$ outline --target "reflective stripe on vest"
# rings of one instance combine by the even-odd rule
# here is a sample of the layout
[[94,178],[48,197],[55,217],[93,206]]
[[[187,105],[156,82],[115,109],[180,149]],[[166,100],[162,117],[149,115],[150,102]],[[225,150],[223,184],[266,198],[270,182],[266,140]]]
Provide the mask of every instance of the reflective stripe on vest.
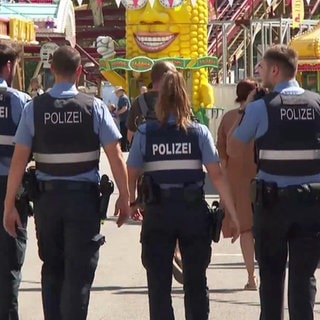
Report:
[[13,140],[14,136],[4,135],[0,135],[0,145],[11,145],[12,147],[13,143]]
[[264,160],[311,160],[320,159],[320,149],[316,149],[314,150],[259,150],[259,159]]
[[52,154],[34,153],[34,158],[36,162],[46,163],[51,164],[60,164],[73,163],[77,163],[91,161],[98,160],[100,156],[100,152],[101,151],[97,150],[96,151],[77,153]]
[[202,164],[200,160],[162,160],[160,161],[154,161],[145,163],[144,167],[144,171],[147,172],[166,170],[193,170],[202,169]]

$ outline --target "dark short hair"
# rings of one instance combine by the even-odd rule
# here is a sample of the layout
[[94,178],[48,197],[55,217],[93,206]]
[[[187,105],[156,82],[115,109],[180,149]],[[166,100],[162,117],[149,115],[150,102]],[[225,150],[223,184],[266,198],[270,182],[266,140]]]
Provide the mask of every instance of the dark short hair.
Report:
[[0,43],[0,71],[2,71],[3,67],[9,62],[7,61],[14,62],[16,61],[18,57],[18,53],[13,47],[9,45],[4,43]]
[[81,63],[81,57],[79,52],[75,49],[69,46],[65,45],[66,46],[62,46],[56,50],[53,54],[52,61],[52,66],[56,73],[60,75],[66,76],[70,76],[74,75],[77,69]]
[[298,61],[298,56],[296,51],[292,48],[286,45],[282,45],[278,44],[280,45],[275,45],[267,49],[263,57],[263,59],[272,64],[277,64],[284,74],[286,77],[291,78],[295,77],[297,69]]
[[238,102],[245,102],[250,92],[256,88],[257,88],[257,83],[255,80],[249,79],[243,79],[245,80],[240,80],[236,88],[236,95],[237,97],[235,101]]
[[162,78],[165,73],[171,70],[172,71],[176,70],[172,63],[165,61],[158,61],[157,63],[156,61],[152,67],[150,77],[151,75],[151,81],[154,83],[159,82]]

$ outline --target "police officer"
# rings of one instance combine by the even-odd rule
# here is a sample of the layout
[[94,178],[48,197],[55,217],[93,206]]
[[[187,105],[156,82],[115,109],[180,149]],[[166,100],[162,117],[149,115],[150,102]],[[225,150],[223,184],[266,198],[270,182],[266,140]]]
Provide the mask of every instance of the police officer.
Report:
[[129,215],[129,201],[127,176],[119,142],[121,136],[109,112],[101,100],[78,92],[75,85],[81,73],[81,55],[74,49],[68,46],[62,46],[53,53],[51,70],[55,78],[55,85],[49,92],[37,97],[25,107],[15,138],[16,145],[8,180],[7,195],[5,201],[4,224],[6,230],[13,237],[17,237],[17,230],[22,224],[14,205],[14,199],[28,158],[32,149],[36,165],[38,194],[34,201],[34,209],[39,255],[43,262],[42,271],[42,294],[45,320],[75,319],[80,320],[86,319],[90,292],[98,259],[99,248],[104,238],[99,234],[100,226],[98,183],[99,175],[98,167],[101,144],[108,157],[114,177],[119,189],[119,197],[116,203],[116,211],[119,211],[118,226],[122,225]]
[[127,121],[128,135],[127,133],[128,140],[131,144],[134,133],[137,131],[138,126],[145,120],[149,119],[154,120],[155,116],[154,108],[158,97],[158,92],[160,88],[162,78],[165,73],[170,70],[177,70],[173,64],[166,61],[159,61],[154,63],[152,67],[150,75],[152,83],[152,88],[146,92],[141,94],[135,99],[129,112]]
[[295,80],[298,58],[296,53],[292,48],[282,45],[276,45],[268,49],[259,65],[259,71],[263,84],[273,92],[258,100],[247,105],[243,119],[233,134],[234,151],[239,150],[243,144],[255,139],[258,170],[257,179],[253,182],[254,194],[254,226],[255,248],[260,274],[260,291],[261,309],[260,320],[279,320],[283,318],[284,285],[287,257],[289,257],[288,306],[291,320],[314,320],[313,309],[315,300],[316,286],[314,274],[320,258],[320,216],[319,212],[320,196],[320,146],[319,142],[320,130],[320,96],[316,93],[302,89]]
[[138,177],[144,170],[144,180],[149,182],[143,183],[144,215],[141,234],[142,250],[142,262],[147,272],[150,315],[150,320],[173,320],[174,316],[171,301],[172,267],[172,261],[177,239],[179,243],[183,264],[186,315],[186,319],[201,320],[209,319],[209,300],[206,279],[206,270],[210,262],[211,254],[210,214],[204,198],[203,187],[205,174],[202,169],[203,163],[207,169],[210,178],[217,188],[231,213],[232,219],[235,227],[233,237],[233,241],[239,236],[239,227],[235,211],[226,180],[220,169],[218,156],[211,134],[205,126],[191,121],[191,112],[190,105],[183,76],[178,71],[168,71],[164,77],[159,94],[156,110],[157,121],[147,122],[139,127],[135,135],[127,163],[129,179],[130,197],[134,212],[135,189]]
[[[6,191],[7,178],[14,147],[13,142],[14,135],[24,106],[27,101],[31,100],[30,96],[10,87],[13,79],[18,56],[16,51],[10,46],[6,44],[0,44],[0,216],[2,221],[4,207],[3,207]],[[27,212],[25,206],[18,205],[19,215],[21,223],[21,227],[18,232],[18,236],[15,240],[7,234],[1,223],[0,229],[0,319],[7,320],[18,320],[18,291],[21,279],[21,268],[24,260],[26,245]]]
[[[151,70],[150,75],[152,82],[152,87],[149,91],[143,92],[135,99],[129,112],[127,123],[128,131],[128,141],[131,142],[133,138],[134,134],[137,130],[139,125],[143,122],[148,121],[154,121],[156,118],[155,111],[155,107],[157,100],[160,87],[164,74],[168,71],[174,71],[176,70],[175,66],[171,63],[166,61],[159,61],[154,63]],[[173,260],[173,275],[177,282],[183,284],[183,268],[181,260],[181,256],[178,244],[177,244]]]

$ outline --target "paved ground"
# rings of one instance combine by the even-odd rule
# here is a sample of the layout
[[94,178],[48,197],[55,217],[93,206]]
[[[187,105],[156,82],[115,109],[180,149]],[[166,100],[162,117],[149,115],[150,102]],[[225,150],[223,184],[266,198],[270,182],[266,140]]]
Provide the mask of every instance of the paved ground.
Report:
[[[92,290],[88,316],[88,320],[148,320],[148,313],[147,289],[145,273],[140,261],[140,248],[139,239],[140,223],[131,222],[118,229],[112,216],[102,227],[102,233],[106,235],[107,243],[101,248],[99,264]],[[246,275],[239,247],[239,241],[232,245],[228,240],[223,240],[218,245],[214,245],[212,260],[207,273],[210,292],[210,304],[211,312],[210,319],[219,320],[257,320],[259,313],[259,301],[257,292],[243,291],[242,289],[246,281]],[[23,270],[23,279],[20,294],[20,308],[21,320],[43,320],[41,300],[40,271],[41,263],[37,255],[37,249],[32,218],[30,219],[29,230],[29,237],[26,261]],[[184,320],[183,297],[183,291],[181,285],[174,281],[172,294],[176,320]],[[320,294],[318,294],[315,312],[315,320],[320,320]],[[215,197],[212,187],[208,185],[208,201]],[[110,172],[104,161],[102,172]],[[110,208],[113,208],[117,190],[112,199]],[[289,319],[286,311],[285,320]],[[316,276],[320,276],[319,270]]]

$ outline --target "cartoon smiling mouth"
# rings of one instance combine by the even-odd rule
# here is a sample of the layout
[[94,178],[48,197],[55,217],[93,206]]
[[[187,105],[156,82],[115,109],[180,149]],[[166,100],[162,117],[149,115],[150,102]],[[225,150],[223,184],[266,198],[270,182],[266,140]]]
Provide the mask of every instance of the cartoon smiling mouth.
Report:
[[135,33],[134,36],[135,40],[137,44],[140,49],[146,52],[156,52],[161,51],[168,47],[174,40],[177,36],[177,34],[167,33],[162,33],[156,32],[154,33]]

